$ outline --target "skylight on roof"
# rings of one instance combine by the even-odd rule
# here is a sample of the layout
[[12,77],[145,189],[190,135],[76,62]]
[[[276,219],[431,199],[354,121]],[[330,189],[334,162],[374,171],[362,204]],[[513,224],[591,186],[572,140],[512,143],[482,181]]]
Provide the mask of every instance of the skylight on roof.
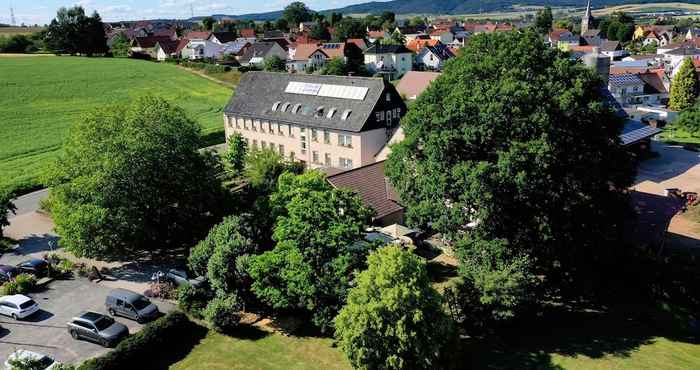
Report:
[[295,104],[293,108],[291,113],[296,114],[299,110],[299,109],[301,106],[302,105],[298,103],[296,104]]
[[282,106],[281,110],[282,112],[286,112],[288,108],[290,105],[290,103],[289,102],[285,102]]
[[330,109],[327,115],[328,120],[329,119],[333,118],[333,117],[337,110],[338,109],[334,107]]
[[284,93],[289,93],[306,95],[357,100],[364,100],[369,89],[368,87],[327,84],[316,84],[292,81],[288,83]]
[[274,103],[272,107],[272,111],[276,111],[279,106],[281,103],[282,102],[278,101]]
[[341,120],[347,120],[352,111],[349,109],[348,109],[344,111],[342,117],[341,115]]

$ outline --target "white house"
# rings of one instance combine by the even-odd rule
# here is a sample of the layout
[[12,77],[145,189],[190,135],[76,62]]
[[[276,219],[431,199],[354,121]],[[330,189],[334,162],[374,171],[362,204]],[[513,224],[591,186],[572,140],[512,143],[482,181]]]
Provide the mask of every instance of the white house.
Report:
[[218,58],[221,56],[224,49],[224,46],[208,40],[198,40],[190,40],[186,47],[181,52],[183,58],[194,60],[214,58]]
[[374,45],[366,50],[364,56],[364,63],[370,72],[384,74],[388,75],[390,79],[395,79],[399,78],[412,69],[413,59],[413,53],[403,45]]
[[449,48],[443,44],[439,43],[433,46],[427,45],[420,50],[416,56],[416,64],[424,69],[440,71],[446,61],[455,56]]
[[454,39],[455,35],[448,29],[438,29],[433,31],[429,34],[431,39],[440,41],[440,42],[444,44],[448,44],[452,42]]

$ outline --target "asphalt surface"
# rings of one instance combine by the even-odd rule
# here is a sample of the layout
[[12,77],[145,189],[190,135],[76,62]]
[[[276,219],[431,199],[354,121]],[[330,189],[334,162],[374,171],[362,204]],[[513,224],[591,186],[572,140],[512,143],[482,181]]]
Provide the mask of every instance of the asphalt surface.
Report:
[[[61,280],[50,283],[48,289],[42,292],[29,295],[39,304],[40,311],[24,320],[16,321],[8,317],[0,316],[0,359],[4,362],[9,354],[18,349],[25,349],[45,354],[61,362],[69,364],[78,364],[87,359],[106,353],[110,350],[88,341],[72,339],[67,330],[66,323],[73,317],[83,311],[90,310],[105,313],[104,301],[107,294],[111,289],[89,281],[83,278],[78,278],[74,280]],[[116,320],[128,326],[130,334],[137,332],[142,326],[134,321],[117,316]],[[153,300],[162,312],[169,312],[173,307],[170,303]]]
[[38,210],[39,208],[40,201],[48,195],[48,189],[42,189],[13,199],[13,202],[17,208],[16,213],[14,214],[10,213],[8,218],[12,218],[21,215],[33,212]]

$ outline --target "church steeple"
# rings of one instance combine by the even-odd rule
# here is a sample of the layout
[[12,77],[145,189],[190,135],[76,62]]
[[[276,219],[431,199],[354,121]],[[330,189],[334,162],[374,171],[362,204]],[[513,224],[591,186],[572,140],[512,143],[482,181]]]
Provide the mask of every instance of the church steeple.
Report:
[[581,34],[583,34],[589,30],[589,28],[592,24],[591,4],[590,0],[587,1],[587,6],[584,14],[582,18],[581,27]]

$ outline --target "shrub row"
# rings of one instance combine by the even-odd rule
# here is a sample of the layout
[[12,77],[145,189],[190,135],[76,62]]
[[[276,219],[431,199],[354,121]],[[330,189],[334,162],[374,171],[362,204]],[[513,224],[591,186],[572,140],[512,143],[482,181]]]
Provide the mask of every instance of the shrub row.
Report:
[[0,294],[3,295],[26,294],[34,290],[36,286],[36,278],[32,275],[23,273],[18,275],[11,281],[9,281],[3,284],[0,290]]
[[222,73],[231,71],[231,67],[229,66],[218,65],[209,63],[201,62],[180,61],[180,65],[181,65],[187,68],[197,69],[202,70],[208,73]]
[[146,369],[161,368],[189,351],[193,345],[203,337],[205,331],[201,327],[190,321],[184,313],[175,311],[144,326],[141,331],[127,338],[117,345],[115,349],[102,356],[87,361],[78,367],[78,370]]

